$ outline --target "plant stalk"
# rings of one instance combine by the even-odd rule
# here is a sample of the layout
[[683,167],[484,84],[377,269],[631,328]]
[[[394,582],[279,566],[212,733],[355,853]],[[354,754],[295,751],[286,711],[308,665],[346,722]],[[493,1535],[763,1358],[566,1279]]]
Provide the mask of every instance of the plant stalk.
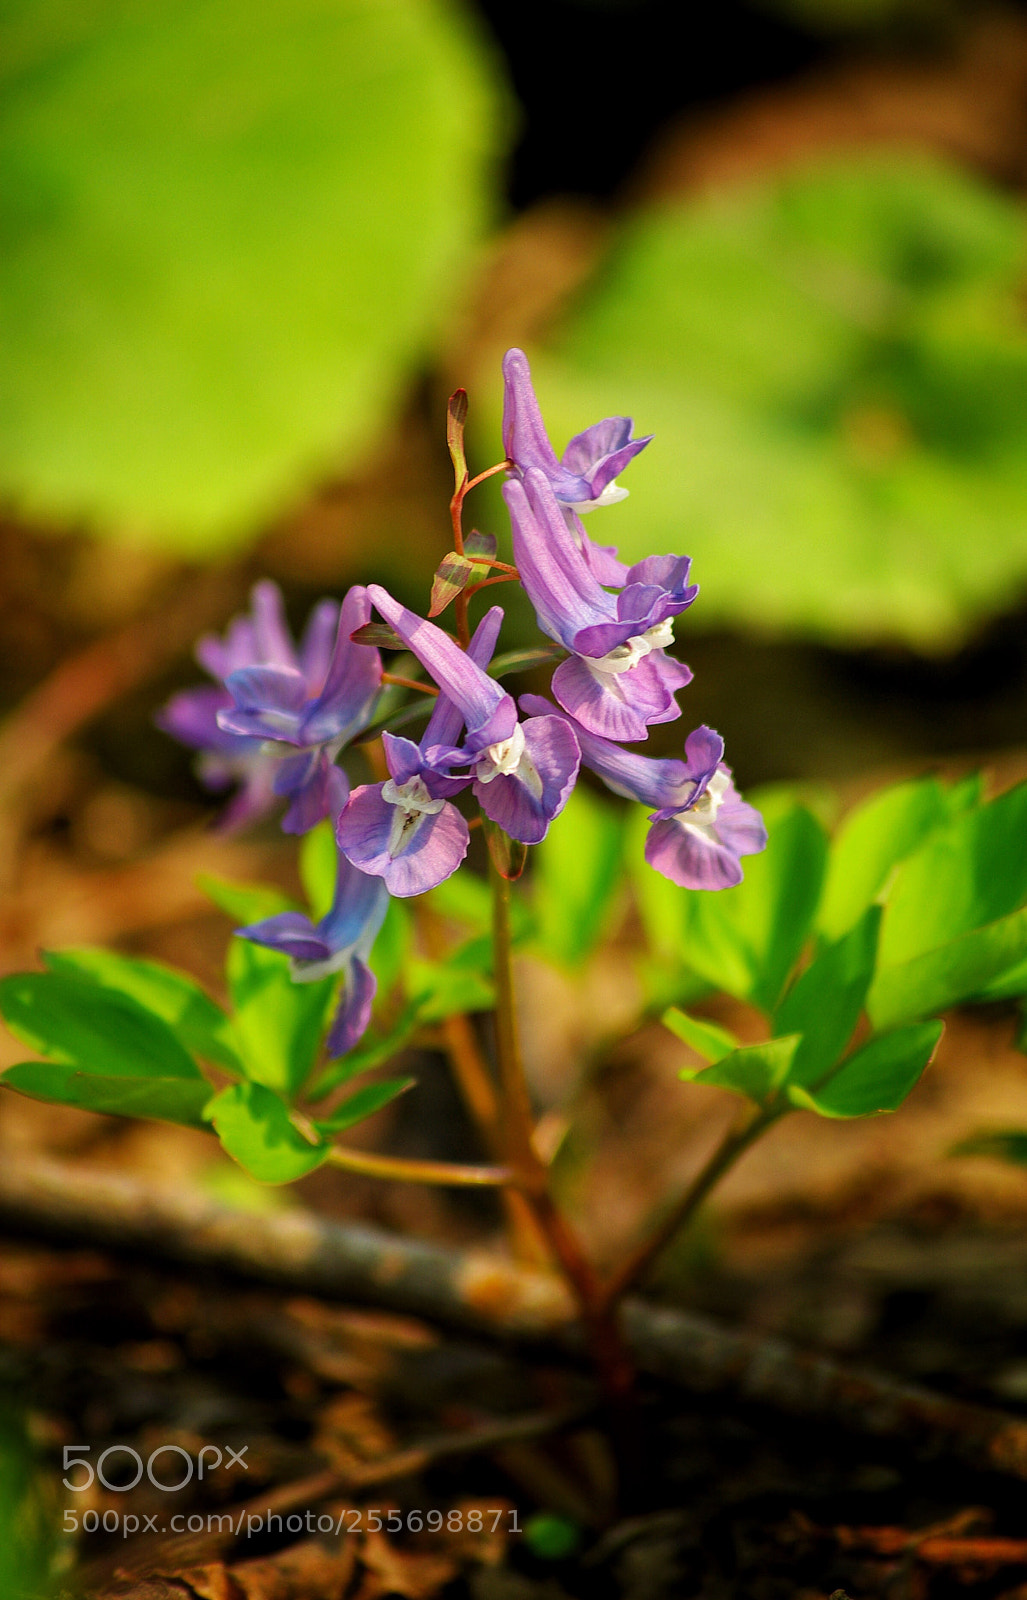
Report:
[[464,1165],[430,1160],[417,1160],[379,1155],[336,1145],[331,1148],[328,1161],[342,1169],[368,1176],[410,1183],[457,1187],[502,1187],[514,1181],[515,1175],[509,1167]]
[[492,892],[494,969],[496,989],[496,1044],[507,1141],[506,1155],[536,1219],[578,1303],[597,1375],[629,1455],[633,1455],[634,1424],[630,1415],[634,1384],[634,1370],[620,1330],[616,1302],[606,1299],[603,1282],[588,1259],[572,1227],[556,1205],[549,1189],[547,1171],[532,1145],[533,1115],[520,1053],[512,968],[512,941],[510,919],[511,884],[498,870],[490,852],[489,867]]
[[726,1134],[683,1194],[663,1213],[660,1221],[606,1284],[603,1293],[604,1304],[615,1306],[628,1291],[638,1284],[677,1234],[688,1222],[720,1179],[780,1115],[780,1111],[763,1111],[747,1108]]

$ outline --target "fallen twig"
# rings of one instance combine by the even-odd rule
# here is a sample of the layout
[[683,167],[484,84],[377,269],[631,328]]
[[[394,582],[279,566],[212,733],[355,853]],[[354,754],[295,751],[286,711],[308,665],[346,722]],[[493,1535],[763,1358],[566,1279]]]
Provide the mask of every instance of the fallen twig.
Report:
[[[552,1434],[581,1419],[585,1410],[580,1404],[496,1419],[460,1431],[437,1435],[376,1460],[357,1461],[260,1492],[241,1504],[220,1506],[214,1519],[218,1525],[205,1532],[138,1541],[135,1549],[118,1556],[118,1568],[121,1573],[151,1572],[173,1558],[176,1570],[212,1561],[233,1551],[243,1537],[268,1527],[268,1517],[312,1510],[341,1495],[364,1496],[368,1491],[420,1474],[439,1462],[465,1456],[487,1454],[504,1446]],[[110,1572],[110,1561],[82,1571],[82,1579],[87,1589]],[[342,1525],[355,1532],[350,1518]]]
[[[577,1355],[583,1346],[572,1306],[559,1280],[482,1252],[452,1250],[362,1226],[341,1226],[302,1212],[265,1215],[232,1210],[196,1193],[150,1187],[128,1177],[107,1175],[43,1159],[8,1161],[0,1169],[0,1221],[10,1226],[219,1268],[331,1298],[354,1300],[524,1342],[547,1342]],[[702,1316],[631,1300],[623,1308],[628,1342],[641,1371],[696,1392],[721,1392],[865,1434],[898,1438],[922,1454],[951,1457],[969,1466],[1027,1479],[1027,1422],[998,1410],[957,1401],[926,1389],[792,1347],[786,1341],[726,1327]]]

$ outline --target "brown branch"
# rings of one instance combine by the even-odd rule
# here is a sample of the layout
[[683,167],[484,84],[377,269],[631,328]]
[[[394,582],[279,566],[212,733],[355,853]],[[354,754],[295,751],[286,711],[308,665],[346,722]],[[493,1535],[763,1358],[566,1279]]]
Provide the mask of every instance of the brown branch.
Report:
[[[322,1296],[370,1304],[529,1344],[548,1343],[580,1357],[582,1333],[566,1290],[558,1280],[482,1252],[462,1252],[360,1226],[341,1226],[302,1212],[259,1214],[229,1209],[196,1192],[147,1187],[136,1180],[51,1161],[7,1159],[0,1167],[0,1220],[9,1227],[210,1266]],[[972,1468],[1027,1479],[1027,1421],[791,1346],[786,1341],[722,1325],[703,1316],[629,1299],[623,1307],[625,1334],[640,1369],[677,1387],[761,1404],[872,1436],[897,1438],[916,1451],[950,1458]]]

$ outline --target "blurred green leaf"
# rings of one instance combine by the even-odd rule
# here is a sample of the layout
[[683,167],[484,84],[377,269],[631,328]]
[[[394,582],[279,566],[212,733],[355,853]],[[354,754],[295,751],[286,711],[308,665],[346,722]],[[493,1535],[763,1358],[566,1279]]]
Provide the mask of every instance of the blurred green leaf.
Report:
[[996,1158],[1018,1166],[1027,1166],[1027,1130],[1019,1129],[981,1131],[951,1147],[947,1153],[951,1156],[982,1156]]
[[801,1034],[801,1040],[790,1065],[788,1080],[804,1086],[818,1081],[832,1067],[848,1044],[864,1004],[874,969],[881,913],[879,907],[870,907],[844,938],[823,948],[790,989],[774,1015],[774,1035]]
[[317,922],[327,915],[331,908],[334,898],[337,874],[338,855],[333,824],[330,819],[325,819],[301,838],[299,846],[299,875],[309,904],[311,921]]
[[8,1377],[7,1392],[0,1397],[0,1591],[7,1600],[50,1600],[60,1591],[69,1592],[66,1577],[59,1579],[57,1573],[65,1571],[65,1534],[59,1529],[60,1493],[53,1476],[38,1463],[18,1404],[26,1398],[14,1392],[16,1386]]
[[258,15],[240,0],[171,0],[165,5],[98,0],[86,7],[16,4],[0,16],[4,119],[0,132],[3,350],[0,395],[4,424],[0,476],[5,492],[34,512],[172,539],[200,555],[245,532],[325,469],[348,469],[366,452],[457,301],[485,218],[487,178],[498,152],[498,100],[487,51],[468,11],[442,0],[268,0]]
[[234,1011],[232,1029],[235,1046],[248,1079],[291,1099],[299,1093],[314,1068],[336,985],[333,976],[308,983],[292,981],[288,956],[236,936],[230,943],[227,970]]
[[297,902],[272,886],[231,881],[209,874],[199,874],[196,881],[199,888],[213,903],[239,926],[249,925],[284,911],[300,909]]
[[495,1004],[494,986],[472,967],[466,967],[448,962],[430,962],[415,960],[408,963],[407,984],[418,1023],[435,1023],[455,1014],[491,1010]]
[[368,963],[378,982],[377,1000],[385,999],[400,980],[409,956],[412,938],[410,911],[400,899],[390,897],[382,926],[372,948]]
[[352,1051],[330,1063],[306,1092],[305,1099],[316,1102],[324,1099],[338,1087],[395,1056],[410,1040],[420,1025],[417,1004],[409,1004],[387,1032],[377,1033],[372,1026]]
[[377,1112],[415,1084],[415,1079],[407,1077],[383,1080],[365,1086],[358,1090],[333,1111],[329,1117],[316,1121],[315,1126],[323,1137],[328,1138],[349,1128]]
[[826,883],[817,924],[828,939],[838,939],[882,891],[891,869],[914,851],[934,828],[950,816],[941,785],[932,777],[901,783],[877,792],[847,815],[831,845]]
[[786,980],[808,936],[820,896],[827,853],[826,837],[818,821],[802,806],[786,804],[778,813],[765,813],[770,838],[765,852],[745,858],[743,882],[734,888],[713,892],[678,890],[686,906],[683,956],[690,966],[713,984],[772,1013]]
[[214,1093],[212,1086],[202,1078],[106,1076],[50,1061],[22,1063],[5,1070],[1,1082],[20,1093],[42,1100],[62,1103],[101,1113],[156,1119],[199,1128],[204,1128],[203,1112]]
[[1022,908],[1006,917],[965,934],[908,961],[878,969],[866,1005],[876,1028],[891,1026],[942,1011],[965,1000],[1000,997],[1004,980],[1011,974],[1018,978],[1027,957],[1027,908]]
[[901,1105],[921,1077],[933,1054],[943,1031],[943,1022],[931,1021],[876,1036],[847,1059],[825,1083],[814,1088],[805,1088],[797,1084],[788,1084],[787,1093],[792,1104],[830,1118],[852,1118],[893,1111]]
[[743,1095],[762,1106],[786,1080],[799,1040],[797,1035],[769,1040],[735,1050],[708,1067],[695,1069],[685,1068],[678,1074],[682,1079],[695,1081],[704,1085],[723,1087]]
[[1020,205],[968,174],[923,155],[878,153],[840,158],[681,204],[652,207],[624,217],[606,254],[544,351],[529,350],[544,417],[556,448],[597,417],[628,413],[657,439],[625,477],[632,497],[602,529],[629,561],[672,547],[692,555],[702,592],[689,626],[754,625],[851,640],[902,638],[921,646],[949,648],[988,612],[1006,607],[1027,576],[1027,333],[1020,299],[1027,235]]
[[14,1036],[56,1062],[107,1077],[200,1079],[199,1069],[166,1023],[129,996],[70,973],[19,973],[0,980],[0,1013]]
[[605,928],[619,885],[623,832],[623,812],[579,784],[534,853],[533,897],[539,950],[550,959],[572,968],[579,965],[597,945]]
[[667,1028],[711,1065],[739,1049],[739,1040],[727,1030],[707,1020],[693,1017],[677,1007],[670,1007],[663,1014],[661,1019]]
[[895,966],[1008,914],[1027,899],[1027,784],[1021,784],[989,803],[957,816],[948,826],[935,832],[923,847],[903,863],[890,890],[881,934],[880,967]]
[[212,1123],[225,1150],[253,1177],[261,1182],[275,1184],[294,1181],[323,1163],[329,1156],[328,1144],[309,1142],[291,1120],[289,1108],[280,1097],[258,1082],[231,1086],[218,1094],[207,1108],[206,1117]]
[[71,973],[90,979],[103,986],[128,995],[165,1022],[188,1051],[232,1071],[239,1071],[240,1065],[230,1039],[229,1018],[188,974],[153,961],[132,958],[98,947],[76,947],[43,953],[43,960],[50,971]]

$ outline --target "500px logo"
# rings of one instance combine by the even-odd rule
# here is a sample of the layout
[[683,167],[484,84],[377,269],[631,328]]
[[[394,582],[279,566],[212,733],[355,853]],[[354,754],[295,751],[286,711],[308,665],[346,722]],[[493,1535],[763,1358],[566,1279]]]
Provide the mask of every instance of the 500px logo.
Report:
[[[224,1449],[212,1444],[203,1445],[195,1459],[183,1446],[175,1444],[163,1445],[152,1451],[145,1461],[134,1448],[125,1444],[112,1444],[102,1451],[95,1464],[84,1458],[90,1455],[93,1447],[86,1445],[65,1445],[63,1466],[66,1473],[76,1468],[82,1470],[77,1482],[66,1476],[62,1480],[65,1487],[74,1492],[86,1492],[96,1480],[110,1492],[128,1492],[137,1486],[145,1473],[151,1484],[164,1492],[178,1492],[191,1481],[195,1472],[200,1481],[224,1464],[226,1472],[237,1466],[248,1471],[248,1465],[244,1458],[249,1447],[245,1445],[237,1451],[226,1445]],[[127,1482],[113,1482],[105,1473],[105,1465],[110,1458],[118,1455],[130,1457],[135,1465],[135,1475]],[[177,1457],[184,1466],[184,1474],[175,1482],[165,1482],[155,1469],[160,1459],[166,1456]],[[164,1463],[160,1469],[166,1473],[170,1464]]]

